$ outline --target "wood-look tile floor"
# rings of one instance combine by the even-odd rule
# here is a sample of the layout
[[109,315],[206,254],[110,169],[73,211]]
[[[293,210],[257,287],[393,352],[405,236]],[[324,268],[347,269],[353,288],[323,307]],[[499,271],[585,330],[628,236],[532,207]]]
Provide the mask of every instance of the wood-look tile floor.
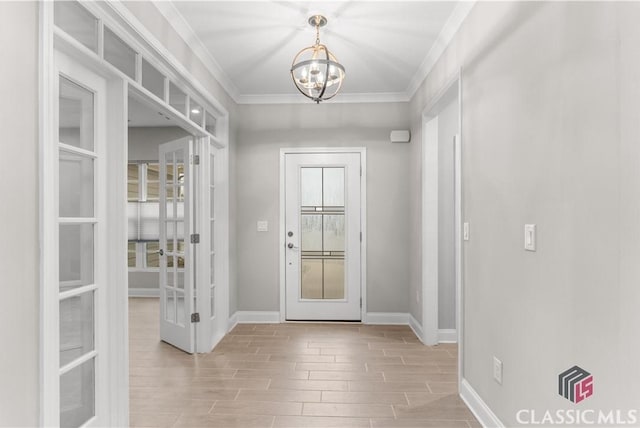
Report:
[[161,427],[398,427],[476,427],[480,425],[458,396],[456,379],[457,349],[455,345],[423,346],[407,326],[379,326],[355,324],[299,323],[275,324],[245,324],[236,326],[210,354],[190,355],[159,341],[158,320],[158,299],[132,298],[130,302],[130,426]]

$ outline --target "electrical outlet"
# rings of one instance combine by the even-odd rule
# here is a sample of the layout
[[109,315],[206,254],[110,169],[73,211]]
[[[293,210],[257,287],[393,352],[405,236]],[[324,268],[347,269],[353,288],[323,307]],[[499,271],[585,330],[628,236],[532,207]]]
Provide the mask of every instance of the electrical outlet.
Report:
[[501,360],[500,360],[494,356],[493,359],[493,377],[496,382],[501,385],[502,385],[503,368],[503,364]]

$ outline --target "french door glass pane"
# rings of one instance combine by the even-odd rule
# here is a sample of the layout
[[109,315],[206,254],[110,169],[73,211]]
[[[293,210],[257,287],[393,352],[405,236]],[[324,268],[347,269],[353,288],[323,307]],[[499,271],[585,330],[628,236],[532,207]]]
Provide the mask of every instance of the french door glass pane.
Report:
[[176,323],[176,305],[175,292],[170,289],[166,291],[166,296],[165,317],[166,321]]
[[93,224],[61,224],[59,230],[59,269],[60,291],[64,291],[81,286],[92,284],[94,281],[94,271],[93,267],[94,261],[94,228]]
[[98,20],[76,1],[54,1],[54,24],[85,46],[94,52],[97,52],[98,40]]
[[60,378],[60,427],[80,427],[95,415],[95,359],[92,358],[64,374]]
[[159,256],[158,252],[160,248],[159,247],[159,242],[155,241],[156,242],[146,242],[146,268],[159,268]]
[[59,154],[59,213],[60,217],[94,217],[94,162],[92,158],[61,150]]
[[60,77],[59,84],[59,142],[90,151],[94,151],[94,94],[86,89],[78,85],[63,77]]
[[94,349],[94,291],[75,296],[60,301],[60,367],[64,366]]
[[185,300],[185,296],[184,292],[180,291],[176,291],[176,298],[177,312],[176,314],[177,318],[176,323],[183,326],[186,324],[186,314],[187,310],[186,309],[187,301]]

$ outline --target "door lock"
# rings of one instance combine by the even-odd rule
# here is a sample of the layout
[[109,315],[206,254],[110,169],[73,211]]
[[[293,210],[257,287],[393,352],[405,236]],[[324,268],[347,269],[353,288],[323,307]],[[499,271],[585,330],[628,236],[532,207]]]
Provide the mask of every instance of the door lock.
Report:
[[291,231],[290,230],[287,234],[288,237],[292,237],[293,236],[293,232]]
[[290,242],[290,243],[287,244],[287,247],[290,249],[294,249],[294,248],[296,249],[300,247],[294,245],[294,244]]

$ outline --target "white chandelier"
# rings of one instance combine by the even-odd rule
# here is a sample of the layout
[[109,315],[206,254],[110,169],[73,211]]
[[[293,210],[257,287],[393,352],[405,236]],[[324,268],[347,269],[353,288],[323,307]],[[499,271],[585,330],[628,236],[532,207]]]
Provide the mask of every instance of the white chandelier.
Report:
[[327,19],[321,15],[315,15],[310,17],[308,21],[311,26],[315,27],[316,31],[316,41],[314,45],[303,49],[294,58],[291,70],[291,75],[297,89],[305,96],[311,99],[317,103],[333,98],[339,91],[345,77],[345,70],[326,46],[320,43],[319,28],[327,25]]

